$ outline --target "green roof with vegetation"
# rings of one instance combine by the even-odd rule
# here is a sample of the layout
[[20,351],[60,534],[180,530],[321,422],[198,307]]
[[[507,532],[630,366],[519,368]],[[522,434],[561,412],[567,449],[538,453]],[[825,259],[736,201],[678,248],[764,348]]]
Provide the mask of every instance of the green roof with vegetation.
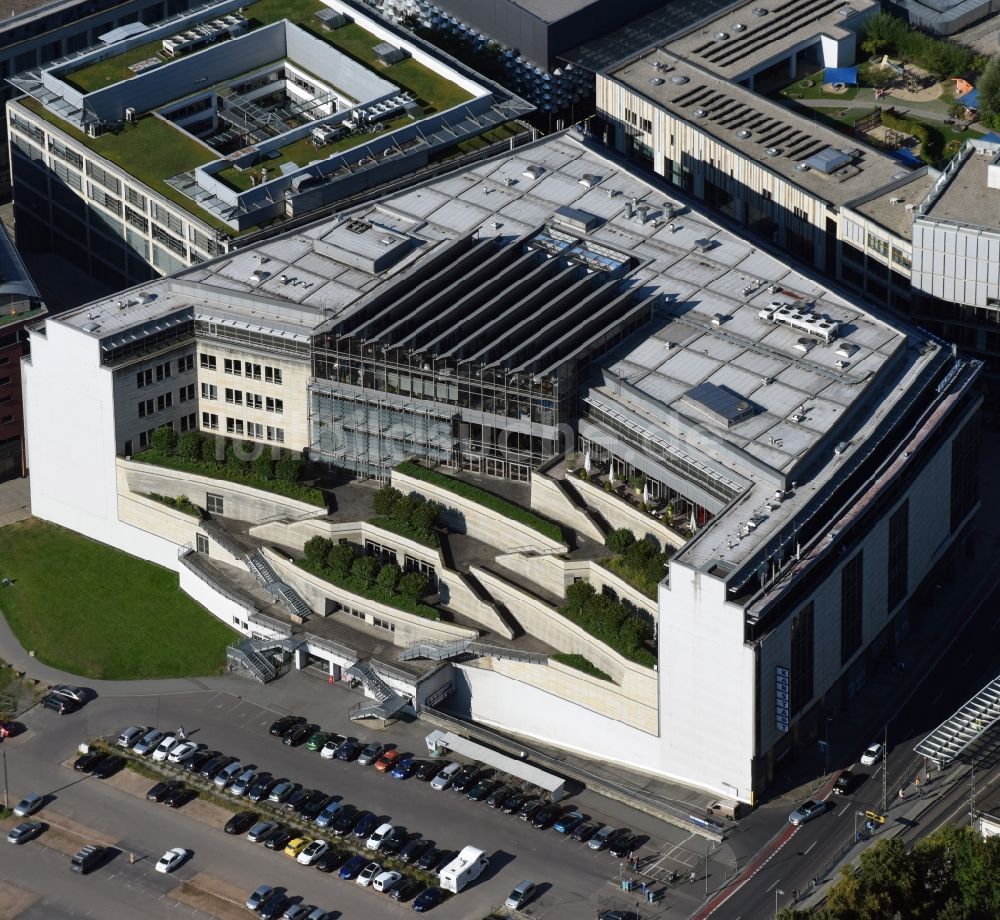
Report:
[[470,483],[422,466],[412,461],[405,461],[395,467],[395,471],[449,491],[459,496],[484,506],[500,515],[522,523],[556,542],[565,543],[565,538],[562,529],[558,524],[545,518],[526,508]]
[[140,45],[99,61],[84,66],[63,75],[62,79],[82,92],[90,93],[125,80],[136,75],[129,68],[138,62],[153,58],[161,60],[158,54],[162,48],[162,39]]
[[596,666],[585,657],[581,655],[573,653],[556,653],[548,656],[553,660],[601,680],[611,682],[612,678],[605,672]]
[[226,647],[237,635],[179,589],[177,574],[49,523],[31,519],[0,527],[0,557],[3,561],[3,576],[13,582],[0,593],[0,605],[10,627],[24,648],[34,651],[38,661],[84,678],[117,680],[179,677],[217,674],[223,670]]
[[607,539],[607,545],[614,555],[605,559],[601,563],[633,587],[655,600],[658,595],[658,585],[666,576],[667,572],[666,568],[673,550],[661,551],[656,543],[649,539],[637,539],[629,528],[621,528],[611,532]]
[[590,583],[579,580],[566,588],[566,603],[561,609],[563,615],[594,637],[626,658],[646,667],[654,667],[657,662],[656,655],[646,646],[646,641],[651,639],[653,632],[650,620],[642,616],[631,606],[604,592],[598,593]]

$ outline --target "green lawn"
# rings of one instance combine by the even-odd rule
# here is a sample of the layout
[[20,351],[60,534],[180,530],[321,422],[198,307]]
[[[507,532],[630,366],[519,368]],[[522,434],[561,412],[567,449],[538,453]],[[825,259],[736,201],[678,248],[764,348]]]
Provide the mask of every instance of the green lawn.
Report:
[[162,39],[144,44],[71,72],[64,78],[66,82],[83,92],[89,93],[132,77],[136,75],[128,67],[146,59],[158,57],[158,53],[162,48]]
[[0,604],[10,626],[26,650],[34,649],[39,661],[85,678],[106,679],[166,678],[220,673],[225,663],[225,647],[238,636],[181,591],[174,573],[36,518],[0,527],[0,570],[15,583],[0,590]]
[[854,100],[858,92],[858,86],[849,86],[841,93],[835,93],[824,91],[824,71],[820,71],[795,80],[787,86],[779,90],[778,94],[783,97],[795,99],[833,99],[848,102]]

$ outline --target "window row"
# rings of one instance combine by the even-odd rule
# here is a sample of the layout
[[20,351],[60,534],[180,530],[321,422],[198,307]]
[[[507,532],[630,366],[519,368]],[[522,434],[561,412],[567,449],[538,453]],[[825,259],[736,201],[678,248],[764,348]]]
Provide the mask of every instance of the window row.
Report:
[[[224,362],[224,373],[236,376],[243,376],[249,379],[262,380],[261,365],[256,363],[226,358]],[[268,383],[282,384],[282,369],[265,365],[263,369],[264,373],[263,380]]]
[[[148,368],[136,374],[136,383],[138,389],[150,385],[154,382],[154,375],[156,382],[160,382],[171,377],[171,363],[168,361],[157,365],[153,368]],[[181,366],[183,359],[178,362],[178,369],[181,370]]]

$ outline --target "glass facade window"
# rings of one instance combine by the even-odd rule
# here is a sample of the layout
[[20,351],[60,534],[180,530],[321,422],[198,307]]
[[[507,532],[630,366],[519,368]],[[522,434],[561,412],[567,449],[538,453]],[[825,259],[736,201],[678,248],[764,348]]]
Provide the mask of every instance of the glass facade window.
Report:
[[841,570],[841,664],[845,665],[860,647],[863,633],[863,552],[859,551]]

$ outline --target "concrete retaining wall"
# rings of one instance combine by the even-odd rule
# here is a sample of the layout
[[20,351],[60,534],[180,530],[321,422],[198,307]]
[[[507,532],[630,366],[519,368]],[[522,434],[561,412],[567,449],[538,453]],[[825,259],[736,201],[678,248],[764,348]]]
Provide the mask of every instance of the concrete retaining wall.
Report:
[[591,519],[567,498],[558,485],[557,481],[548,476],[532,471],[531,476],[531,508],[538,513],[568,526],[580,533],[601,543],[604,543],[604,535]]
[[587,504],[598,511],[614,529],[627,528],[633,531],[638,539],[647,536],[654,538],[661,547],[678,549],[686,543],[686,538],[651,516],[640,511],[621,498],[588,481],[574,477],[573,483]]

